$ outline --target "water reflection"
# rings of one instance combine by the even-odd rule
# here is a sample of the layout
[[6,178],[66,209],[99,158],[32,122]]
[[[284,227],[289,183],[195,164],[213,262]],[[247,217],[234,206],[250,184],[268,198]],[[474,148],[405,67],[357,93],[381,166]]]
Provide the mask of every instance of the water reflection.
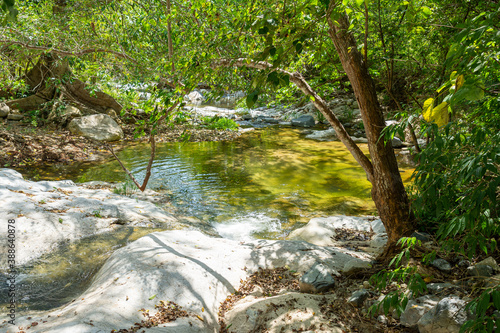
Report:
[[[148,186],[153,189],[167,191],[172,202],[183,215],[193,216],[211,223],[219,230],[225,229],[220,224],[234,225],[235,219],[241,221],[241,227],[256,231],[248,237],[281,238],[303,222],[307,222],[311,217],[320,215],[343,214],[359,215],[376,213],[370,194],[371,185],[367,180],[364,172],[340,142],[319,142],[305,138],[300,129],[266,128],[243,134],[238,140],[227,142],[167,143],[158,145],[156,160],[153,165],[153,172]],[[114,181],[127,181],[126,175],[115,160],[95,165],[66,167],[66,175],[61,176],[61,170],[57,170],[59,176],[81,182],[93,180]],[[150,152],[148,145],[139,144],[126,148],[119,153],[119,157],[139,180],[144,177]],[[408,182],[412,169],[402,166],[402,178]],[[50,177],[51,169],[39,171],[42,178]],[[367,154],[367,145],[361,145],[361,149]],[[241,236],[224,235],[231,238],[241,238]],[[281,227],[276,232],[276,220]]]
[[[73,243],[61,244],[57,250],[23,266],[17,268],[20,274],[16,278],[17,312],[23,312],[29,310],[46,310],[54,308],[69,302],[80,295],[89,285],[93,276],[100,268],[108,257],[117,249],[147,234],[165,229],[118,227],[114,232],[88,237]],[[7,272],[0,272],[0,313],[5,312],[8,299]]]

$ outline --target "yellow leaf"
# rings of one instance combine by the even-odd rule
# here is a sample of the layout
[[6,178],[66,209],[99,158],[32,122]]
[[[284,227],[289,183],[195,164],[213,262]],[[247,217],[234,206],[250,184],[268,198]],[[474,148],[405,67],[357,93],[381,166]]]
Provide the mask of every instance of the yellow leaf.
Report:
[[456,90],[458,90],[462,87],[465,82],[465,80],[464,75],[459,75],[456,80]]
[[434,100],[431,98],[426,100],[424,104],[423,112],[423,116],[426,121],[430,122],[434,122],[440,127],[446,125],[449,121],[448,104],[447,102],[443,102],[437,106],[433,107]]
[[424,103],[423,108],[423,112],[422,114],[425,120],[429,122],[431,122],[431,116],[433,107],[434,99],[432,98],[428,98]]

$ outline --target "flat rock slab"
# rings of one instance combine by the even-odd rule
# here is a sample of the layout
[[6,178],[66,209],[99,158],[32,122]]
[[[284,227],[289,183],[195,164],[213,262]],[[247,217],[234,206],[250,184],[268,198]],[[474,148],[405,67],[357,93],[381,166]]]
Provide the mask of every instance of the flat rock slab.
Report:
[[[150,202],[138,200],[112,193],[109,189],[94,189],[77,185],[71,181],[42,181],[36,182],[24,180],[21,174],[11,169],[0,169],[0,211],[4,214],[0,221],[0,238],[7,239],[7,227],[9,218],[15,220],[16,250],[16,264],[21,265],[48,252],[62,242],[73,241],[88,236],[109,231],[118,224],[133,226],[152,226],[170,228],[181,228],[182,226],[172,215]],[[0,256],[0,269],[5,269],[7,265],[7,256]],[[7,253],[7,242],[0,242],[0,251]]]
[[[56,310],[34,315],[29,320],[25,317],[16,319],[16,326],[27,326],[34,322],[39,324],[30,328],[29,332],[74,333],[86,333],[109,332],[113,329],[129,328],[142,320],[139,310],[143,308],[155,314],[154,306],[161,300],[175,302],[194,315],[193,316],[177,320],[162,328],[162,332],[218,332],[218,308],[227,296],[238,289],[241,282],[260,268],[275,268],[287,265],[298,272],[305,272],[316,262],[329,262],[331,269],[340,269],[351,257],[340,252],[299,241],[280,241],[259,240],[246,243],[220,238],[212,238],[197,231],[189,230],[173,230],[150,234],[118,250],[112,255],[94,278],[90,287],[73,302]],[[17,332],[17,328],[5,323],[0,326],[1,332]],[[155,329],[144,329],[148,332],[155,332]]]
[[[321,296],[293,292],[266,298],[260,298],[246,297],[235,304],[235,306],[225,314],[226,323],[229,327],[229,331],[241,333],[262,332],[276,333],[287,332],[304,332],[312,327],[316,328],[310,332],[320,333],[341,333],[346,331],[340,326],[336,327],[332,327],[331,322],[335,319],[330,315],[326,316],[322,314],[322,309],[320,305],[328,300],[337,297],[330,295]],[[324,325],[325,329],[321,329]]]
[[[372,242],[348,242],[362,245],[365,249],[371,253],[379,253],[386,244],[385,229],[380,219],[375,219],[367,217],[358,217],[339,215],[337,216],[323,217],[313,218],[303,227],[295,230],[289,235],[288,239],[293,240],[303,240],[316,245],[325,246],[333,246],[338,247],[342,245],[342,242],[337,241],[333,238],[337,235],[335,229],[343,229],[362,232],[373,232],[375,235]],[[345,253],[354,254],[354,252],[342,249]]]

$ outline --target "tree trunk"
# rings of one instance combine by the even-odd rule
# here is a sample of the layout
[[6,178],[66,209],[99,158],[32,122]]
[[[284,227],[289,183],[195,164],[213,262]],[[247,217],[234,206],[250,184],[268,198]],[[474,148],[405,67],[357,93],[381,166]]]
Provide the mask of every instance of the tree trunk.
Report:
[[107,109],[112,108],[118,113],[121,111],[122,107],[115,99],[107,94],[98,91],[92,93],[87,90],[83,82],[74,77],[68,65],[68,63],[56,55],[48,54],[41,56],[35,66],[28,71],[24,78],[25,81],[30,88],[32,95],[27,97],[8,101],[6,103],[10,108],[25,111],[29,111],[43,108],[43,104],[60,96],[56,93],[57,87],[63,92],[63,96],[69,103],[73,103],[90,109],[103,114]]
[[334,23],[328,14],[329,34],[339,55],[343,67],[350,81],[360,108],[363,122],[365,127],[373,169],[372,190],[372,197],[388,235],[388,242],[385,254],[390,254],[395,247],[397,241],[402,237],[411,234],[414,229],[414,218],[411,212],[409,202],[399,171],[396,158],[390,141],[386,142],[381,137],[381,133],[385,126],[385,122],[382,110],[378,102],[374,83],[359,52],[353,35],[348,31],[349,23],[347,16],[343,15]]

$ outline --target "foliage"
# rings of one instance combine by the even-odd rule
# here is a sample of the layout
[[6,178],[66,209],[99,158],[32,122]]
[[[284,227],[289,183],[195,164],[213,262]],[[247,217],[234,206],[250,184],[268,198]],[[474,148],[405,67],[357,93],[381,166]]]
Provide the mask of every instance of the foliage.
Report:
[[[496,240],[500,235],[500,174],[499,170],[500,162],[500,134],[497,127],[469,126],[465,123],[457,121],[448,125],[443,131],[439,131],[436,126],[430,127],[428,132],[435,138],[418,157],[419,164],[415,171],[414,178],[414,206],[422,208],[414,211],[422,224],[430,231],[435,231],[440,238],[449,249],[460,252],[472,257],[476,255],[479,248],[484,254],[490,253],[496,249]],[[490,103],[486,102],[477,112],[484,112]],[[498,100],[493,106],[498,108]]]
[[417,271],[417,267],[410,265],[410,252],[416,245],[420,245],[420,241],[413,237],[403,237],[398,243],[402,246],[402,251],[391,260],[388,268],[381,271],[370,278],[370,282],[379,290],[384,290],[392,283],[406,283],[408,289],[411,293],[405,292],[398,288],[388,292],[382,301],[377,303],[370,307],[369,312],[372,316],[379,311],[381,306],[385,314],[388,314],[391,309],[395,309],[399,316],[405,309],[410,297],[416,297],[426,290],[426,285],[421,275]]
[[113,189],[113,193],[120,195],[128,196],[132,194],[135,190],[136,188],[132,181],[128,180],[118,185],[114,188]]
[[203,126],[209,129],[216,130],[237,130],[239,126],[234,120],[223,117],[220,117],[216,115],[217,116],[209,117],[202,117],[202,120],[204,124]]
[[498,316],[498,311],[500,311],[500,287],[493,288],[488,288],[478,297],[466,305],[466,310],[472,312],[474,319],[467,322],[460,328],[460,333],[467,332],[474,332],[487,333],[498,332],[500,325],[500,319]]
[[[18,11],[15,6],[15,0],[2,0],[0,3],[0,7],[2,12],[4,12],[4,17],[0,25],[5,25],[10,21],[15,21],[17,17],[18,13]],[[1,15],[0,18],[2,17]]]

